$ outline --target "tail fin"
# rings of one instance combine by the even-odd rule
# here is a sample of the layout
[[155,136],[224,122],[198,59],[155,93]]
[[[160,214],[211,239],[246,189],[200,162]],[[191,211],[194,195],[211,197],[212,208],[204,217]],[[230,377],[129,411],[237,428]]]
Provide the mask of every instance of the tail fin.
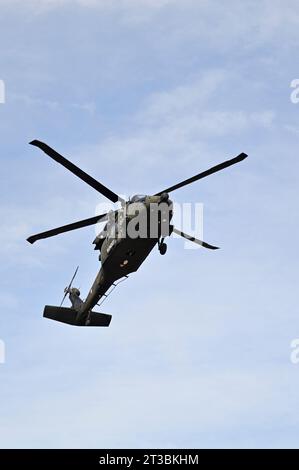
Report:
[[[75,309],[62,307],[50,306],[45,306],[43,316],[46,318],[54,320],[60,322],[72,325],[78,325],[77,318],[78,313]],[[82,326],[94,326],[109,327],[111,320],[112,316],[104,313],[91,312],[89,316],[89,320],[87,325]]]

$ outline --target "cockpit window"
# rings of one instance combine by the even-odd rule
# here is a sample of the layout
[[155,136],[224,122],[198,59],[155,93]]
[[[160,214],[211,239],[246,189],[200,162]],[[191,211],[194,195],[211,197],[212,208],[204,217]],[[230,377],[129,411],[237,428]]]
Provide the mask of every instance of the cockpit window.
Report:
[[130,200],[130,202],[134,202],[132,203],[139,202],[144,202],[146,197],[147,196],[138,194],[133,196],[132,196]]

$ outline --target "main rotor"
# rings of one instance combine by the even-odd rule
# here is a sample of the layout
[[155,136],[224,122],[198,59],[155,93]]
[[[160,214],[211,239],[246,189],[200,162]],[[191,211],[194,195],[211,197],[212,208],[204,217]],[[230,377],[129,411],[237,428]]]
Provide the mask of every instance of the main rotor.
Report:
[[[33,140],[30,144],[37,147],[55,161],[63,166],[98,192],[114,203],[119,202],[125,204],[133,202],[134,197],[145,197],[147,196],[134,195],[128,202],[110,189],[88,174],[71,162],[45,143],[38,140]],[[157,192],[154,196],[161,196],[157,199],[161,202],[170,202],[169,197],[169,193],[226,168],[244,160],[248,155],[244,153],[240,153],[237,157],[231,159],[212,167],[207,170],[197,174],[174,185]],[[27,239],[29,243],[33,244],[37,240],[48,238],[56,235],[92,225],[102,221],[107,220],[107,213],[98,215],[56,228],[31,236]],[[174,229],[174,232],[193,241],[198,242],[203,246],[208,245],[199,240],[193,239],[182,232]],[[211,247],[210,245],[205,247]]]

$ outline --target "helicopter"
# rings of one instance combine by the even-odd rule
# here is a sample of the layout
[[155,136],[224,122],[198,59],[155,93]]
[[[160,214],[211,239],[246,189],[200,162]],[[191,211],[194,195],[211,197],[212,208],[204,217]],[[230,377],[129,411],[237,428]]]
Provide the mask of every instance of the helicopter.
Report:
[[[69,285],[65,288],[63,299],[59,307],[45,305],[43,317],[71,325],[84,326],[95,326],[108,327],[111,321],[111,315],[93,311],[94,306],[99,305],[100,300],[106,297],[108,290],[116,286],[116,282],[126,278],[131,273],[136,272],[156,245],[161,255],[165,255],[168,247],[164,239],[174,233],[207,249],[214,250],[218,248],[183,232],[175,228],[171,223],[173,215],[173,203],[169,197],[169,193],[242,161],[247,158],[247,154],[241,153],[237,156],[163,190],[153,195],[135,195],[126,201],[110,189],[85,172],[45,143],[35,139],[30,144],[38,148],[55,161],[114,203],[120,203],[119,209],[65,225],[30,236],[27,241],[32,244],[38,240],[47,238],[102,222],[106,222],[104,229],[98,234],[93,242],[95,250],[99,250],[100,269],[85,300],[81,299],[79,289],[72,287],[73,281],[78,271],[77,267]],[[71,309],[62,306],[67,294],[71,303]]]

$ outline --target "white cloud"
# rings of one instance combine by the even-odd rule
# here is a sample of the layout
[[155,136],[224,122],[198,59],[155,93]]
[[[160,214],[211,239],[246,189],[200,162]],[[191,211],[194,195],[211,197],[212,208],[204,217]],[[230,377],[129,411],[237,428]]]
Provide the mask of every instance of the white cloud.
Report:
[[[163,19],[165,26],[169,28],[169,36],[164,38],[166,44],[170,40],[181,40],[185,37],[191,37],[209,41],[212,46],[217,43],[221,47],[234,44],[240,39],[246,38],[245,47],[257,46],[263,42],[270,41],[276,41],[278,35],[287,35],[296,41],[296,32],[299,22],[299,8],[297,0],[286,0],[283,4],[278,0],[269,0],[245,2],[240,2],[236,0],[230,0],[229,7],[219,0],[187,0],[183,2],[179,0],[27,0],[25,4],[22,0],[0,0],[0,4],[7,6],[18,4],[19,8],[29,9],[37,14],[44,13],[61,8],[77,6],[86,9],[96,10],[116,15],[123,22],[133,25],[142,25]],[[245,17],[247,21],[242,21]],[[163,31],[163,22],[161,26]]]
[[[205,161],[201,161],[201,165],[205,165],[219,157],[214,155],[210,148],[210,143],[214,138],[225,137],[238,137],[259,129],[269,129],[274,125],[276,116],[273,110],[258,109],[254,110],[241,108],[241,102],[237,108],[235,102],[226,101],[225,96],[229,91],[231,87],[237,87],[242,81],[240,77],[236,78],[232,72],[228,73],[224,70],[217,69],[205,71],[200,78],[162,92],[150,94],[140,106],[140,110],[130,118],[122,135],[111,135],[98,144],[83,146],[79,151],[75,150],[76,158],[84,159],[94,165],[94,174],[99,173],[104,165],[108,172],[114,169],[116,164],[118,169],[116,176],[120,191],[128,192],[127,184],[131,188],[135,186],[135,191],[141,190],[139,181],[141,176],[145,178],[151,171],[153,181],[158,172],[158,177],[165,179],[163,175],[170,171],[171,166],[175,164],[178,173],[191,161],[198,161],[198,157],[204,155]],[[127,172],[127,165],[130,165],[129,177],[123,182],[121,175]],[[96,161],[100,161],[100,166],[96,166]],[[238,144],[235,151],[239,151]]]

